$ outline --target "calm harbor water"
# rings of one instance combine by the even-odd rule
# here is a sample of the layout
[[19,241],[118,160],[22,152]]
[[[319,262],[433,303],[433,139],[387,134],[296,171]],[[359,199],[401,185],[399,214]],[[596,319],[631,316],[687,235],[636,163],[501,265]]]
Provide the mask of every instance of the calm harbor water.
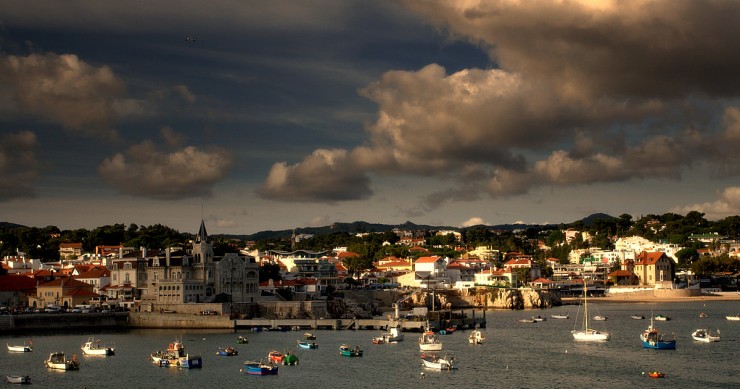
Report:
[[[665,388],[740,388],[740,322],[728,322],[724,316],[740,313],[740,301],[665,303],[608,303],[588,304],[592,315],[600,314],[610,318],[605,322],[593,323],[596,328],[611,331],[613,340],[603,343],[575,343],[570,333],[576,323],[577,306],[567,306],[535,311],[487,311],[486,343],[477,347],[467,342],[467,331],[441,336],[446,352],[455,353],[459,368],[453,371],[435,372],[422,367],[417,343],[418,333],[405,333],[405,341],[396,344],[374,345],[370,340],[380,332],[371,330],[315,330],[319,349],[305,350],[296,347],[296,339],[302,339],[303,331],[253,333],[246,331],[236,331],[249,337],[249,344],[236,345],[234,332],[170,330],[137,330],[88,334],[43,334],[0,336],[0,342],[14,344],[33,339],[34,352],[21,354],[0,351],[0,374],[29,374],[35,387],[62,388],[192,388],[234,387],[273,388],[426,388],[430,387],[541,388]],[[163,348],[176,337],[182,338],[189,351],[202,355],[204,368],[195,370],[156,367],[147,360],[150,353]],[[630,319],[632,314],[641,314],[649,318],[651,311],[655,314],[671,315],[672,321],[655,323],[662,329],[675,333],[677,340],[677,350],[649,350],[642,348],[638,336],[650,321]],[[240,372],[243,360],[264,358],[272,349],[281,351],[290,350],[300,357],[299,366],[281,366],[277,376],[248,376]],[[43,360],[54,350],[76,355],[81,362],[81,370],[65,372],[50,371],[43,367]],[[115,342],[116,355],[111,357],[82,356],[80,345],[93,334],[104,342]],[[690,335],[693,329],[700,328],[721,329],[721,342],[707,344],[693,341]],[[337,347],[342,343],[361,346],[365,352],[362,358],[340,357]],[[234,346],[240,353],[234,357],[215,356],[217,347]],[[548,316],[547,322],[524,324],[516,321],[535,315]],[[667,378],[653,379],[641,374],[653,370],[663,371]],[[554,320],[550,314],[570,314],[568,320]],[[699,319],[699,312],[706,312],[710,317]]]

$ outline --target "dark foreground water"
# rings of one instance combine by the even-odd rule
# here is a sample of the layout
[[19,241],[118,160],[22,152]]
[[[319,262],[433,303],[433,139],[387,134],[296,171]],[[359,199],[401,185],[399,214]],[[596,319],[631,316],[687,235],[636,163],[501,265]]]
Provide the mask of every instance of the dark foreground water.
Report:
[[[368,330],[314,331],[320,348],[306,351],[296,347],[296,339],[303,339],[302,332],[237,332],[248,336],[250,344],[236,345],[234,332],[170,330],[141,330],[88,334],[34,334],[30,336],[0,336],[0,343],[21,343],[30,337],[33,341],[34,352],[19,354],[0,350],[0,374],[27,374],[32,377],[33,387],[56,388],[311,388],[600,388],[740,388],[740,322],[728,322],[724,316],[740,313],[740,301],[727,302],[642,304],[632,303],[590,304],[591,315],[600,314],[609,317],[608,321],[594,323],[596,328],[611,331],[613,340],[603,343],[575,343],[570,332],[576,324],[577,307],[569,306],[533,311],[487,311],[488,327],[484,331],[488,341],[480,346],[469,345],[466,331],[442,337],[445,351],[455,353],[459,368],[454,371],[437,372],[424,369],[420,361],[416,333],[405,333],[405,340],[397,344],[373,345],[370,341],[380,332]],[[149,353],[163,348],[176,337],[181,337],[190,351],[203,357],[204,369],[188,370],[155,367],[148,360]],[[651,309],[654,314],[672,315],[673,321],[655,323],[661,328],[676,334],[677,350],[650,350],[642,348],[638,337],[650,320],[631,320],[631,314],[651,315]],[[244,360],[264,358],[273,349],[294,351],[300,358],[299,366],[281,366],[277,376],[247,376],[239,371]],[[43,360],[57,350],[76,355],[81,362],[81,370],[65,372],[50,371],[43,367]],[[104,341],[115,342],[116,355],[111,357],[83,356],[79,347],[91,334]],[[698,327],[721,330],[721,342],[709,344],[694,342],[689,334]],[[361,359],[339,356],[338,346],[343,343],[361,346],[365,352]],[[215,356],[217,347],[234,346],[240,353],[234,357]],[[546,322],[527,324],[517,323],[518,319],[540,314],[549,318]],[[654,370],[665,372],[667,378],[651,379],[641,373]],[[549,317],[556,313],[568,313],[571,319],[557,320]],[[698,318],[701,311],[708,313],[709,318]]]

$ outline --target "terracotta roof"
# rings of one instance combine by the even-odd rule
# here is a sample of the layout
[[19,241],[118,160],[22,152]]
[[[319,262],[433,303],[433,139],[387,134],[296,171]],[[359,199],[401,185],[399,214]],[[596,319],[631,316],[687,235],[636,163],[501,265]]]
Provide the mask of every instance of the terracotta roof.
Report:
[[434,263],[442,257],[436,256],[430,256],[428,257],[421,257],[417,259],[414,263],[414,264],[423,263]]
[[110,272],[108,269],[105,268],[101,269],[91,270],[74,277],[78,279],[83,278],[95,278],[108,277],[110,276]]
[[72,278],[56,278],[58,279],[38,285],[41,287],[54,287],[61,286],[62,284],[66,287],[88,287],[92,288],[92,286],[86,283],[76,280]]
[[32,278],[26,276],[12,275],[8,275],[4,276],[0,276],[0,291],[9,291],[7,292],[16,291],[30,290],[36,288],[36,280]]

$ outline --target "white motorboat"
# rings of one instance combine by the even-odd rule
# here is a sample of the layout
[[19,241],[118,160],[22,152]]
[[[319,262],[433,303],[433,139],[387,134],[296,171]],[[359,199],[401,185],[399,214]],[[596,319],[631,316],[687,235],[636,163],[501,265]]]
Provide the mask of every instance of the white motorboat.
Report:
[[105,345],[101,345],[99,339],[95,339],[91,337],[83,344],[81,348],[84,354],[89,355],[94,355],[109,356],[115,354],[115,348],[111,346]]
[[692,338],[696,341],[709,343],[712,342],[716,342],[720,341],[720,333],[718,329],[716,333],[712,333],[709,329],[696,329],[692,334]]
[[730,315],[726,316],[726,319],[732,321],[740,321],[740,314],[736,315]]
[[470,333],[470,334],[468,338],[470,344],[481,344],[485,341],[485,337],[481,331],[479,330],[475,330]]
[[44,364],[47,368],[61,370],[75,370],[79,369],[79,364],[75,356],[73,355],[72,359],[67,359],[64,352],[52,352],[47,360],[44,361]]

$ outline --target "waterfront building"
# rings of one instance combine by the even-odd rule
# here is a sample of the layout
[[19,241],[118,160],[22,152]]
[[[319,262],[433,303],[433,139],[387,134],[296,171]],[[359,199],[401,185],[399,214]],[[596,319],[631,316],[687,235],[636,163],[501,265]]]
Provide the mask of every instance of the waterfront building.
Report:
[[29,306],[36,307],[45,307],[52,306],[70,308],[82,304],[89,304],[92,299],[98,296],[93,290],[93,286],[89,284],[67,277],[61,277],[51,281],[37,285],[36,290],[36,295],[29,299]]
[[673,261],[663,252],[642,252],[637,258],[634,264],[634,272],[639,280],[639,284],[664,288],[671,288],[675,274],[675,266]]
[[216,280],[215,284],[216,294],[229,294],[231,302],[253,302],[260,295],[259,284],[259,266],[253,257],[242,257],[235,253],[226,253],[216,264]]

